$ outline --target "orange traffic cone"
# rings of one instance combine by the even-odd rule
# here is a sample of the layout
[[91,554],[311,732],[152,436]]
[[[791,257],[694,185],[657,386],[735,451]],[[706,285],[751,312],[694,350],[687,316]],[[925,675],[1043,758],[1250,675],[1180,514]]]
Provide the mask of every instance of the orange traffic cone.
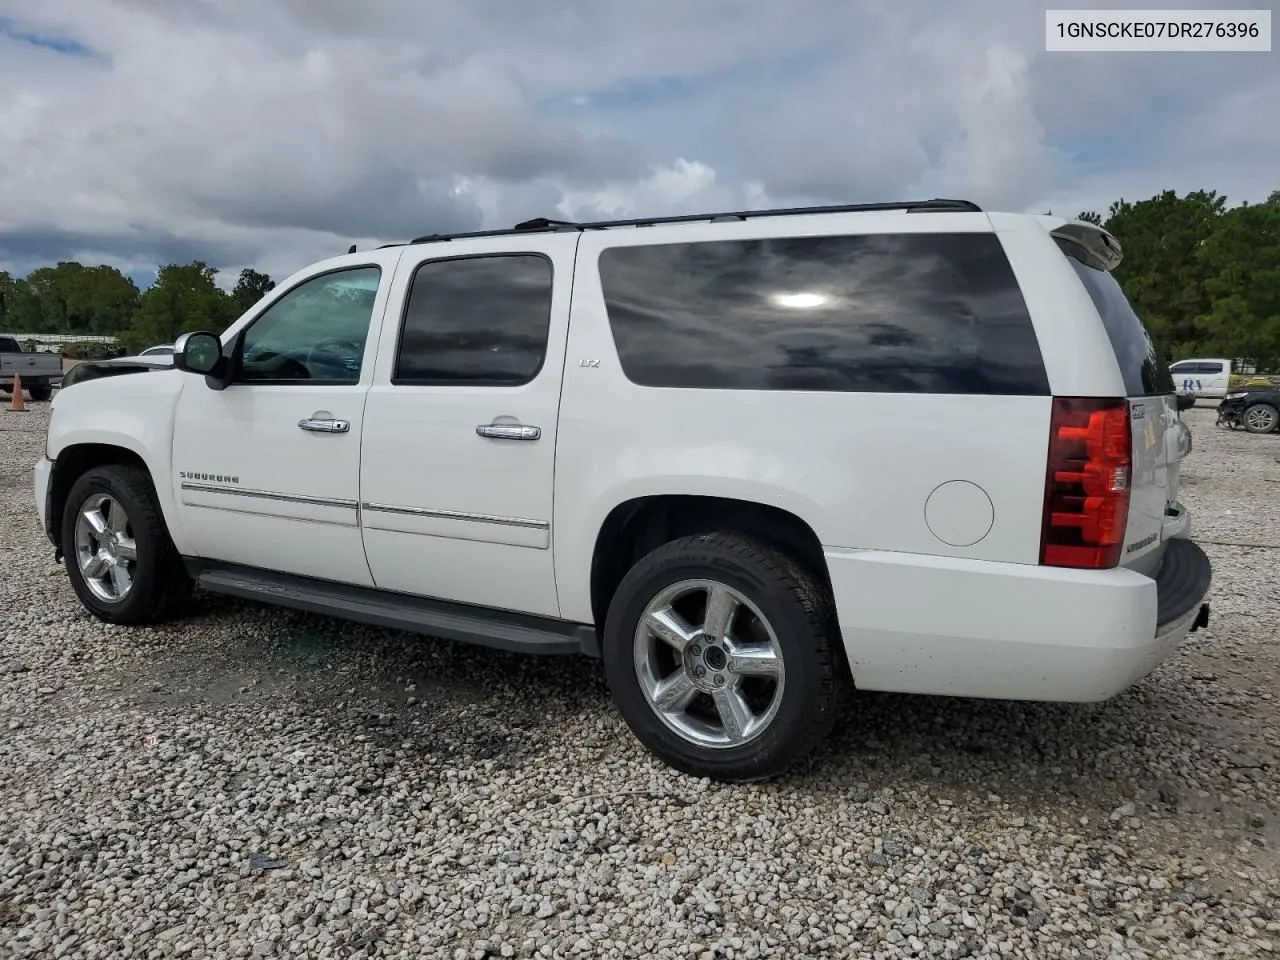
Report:
[[11,404],[9,408],[10,411],[22,412],[26,411],[23,387],[20,375],[15,373],[13,378]]

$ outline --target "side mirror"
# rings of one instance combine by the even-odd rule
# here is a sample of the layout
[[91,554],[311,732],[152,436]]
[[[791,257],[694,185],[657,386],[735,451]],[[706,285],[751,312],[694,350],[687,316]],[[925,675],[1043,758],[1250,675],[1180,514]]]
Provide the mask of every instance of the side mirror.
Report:
[[194,332],[181,335],[174,343],[173,365],[176,369],[193,373],[207,375],[215,374],[224,363],[221,340],[214,334],[205,332]]

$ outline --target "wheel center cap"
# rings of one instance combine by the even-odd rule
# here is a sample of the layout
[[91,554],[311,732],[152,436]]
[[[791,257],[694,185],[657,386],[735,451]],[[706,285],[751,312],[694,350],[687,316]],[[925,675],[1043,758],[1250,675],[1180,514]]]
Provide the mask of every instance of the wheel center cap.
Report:
[[727,664],[727,657],[725,653],[721,648],[714,646],[708,646],[705,651],[704,658],[706,664],[710,669],[718,671],[723,669]]

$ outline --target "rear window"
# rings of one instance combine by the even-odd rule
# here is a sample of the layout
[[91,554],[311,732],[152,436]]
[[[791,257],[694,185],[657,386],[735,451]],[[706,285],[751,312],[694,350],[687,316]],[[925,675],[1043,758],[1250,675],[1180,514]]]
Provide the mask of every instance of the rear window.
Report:
[[14,338],[8,337],[0,337],[0,352],[22,352],[20,345]]
[[1175,393],[1174,381],[1165,358],[1147,329],[1135,312],[1117,280],[1109,272],[1086,265],[1074,256],[1067,245],[1060,244],[1087,291],[1104,325],[1123,377],[1126,394],[1130,396],[1151,396]]
[[646,387],[944,394],[1047,395],[1048,382],[1031,319],[999,239],[992,233],[910,233],[715,241],[612,247],[601,252],[599,272],[610,325],[623,373],[633,382]]

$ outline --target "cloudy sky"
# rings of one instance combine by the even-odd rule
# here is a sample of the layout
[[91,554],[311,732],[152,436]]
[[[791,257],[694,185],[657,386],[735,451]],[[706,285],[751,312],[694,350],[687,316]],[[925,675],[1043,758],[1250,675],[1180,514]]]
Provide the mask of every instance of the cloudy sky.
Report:
[[1262,199],[1280,184],[1280,53],[1046,54],[1043,7],[1024,0],[202,0],[0,0],[0,268],[20,273],[61,258],[114,264],[144,282],[158,263],[201,258],[233,275],[247,264],[281,278],[312,260],[360,245],[449,230],[509,225],[523,218],[664,214],[751,206],[951,196],[1003,209],[1073,213],[1166,190],[1217,189],[1233,202]]

